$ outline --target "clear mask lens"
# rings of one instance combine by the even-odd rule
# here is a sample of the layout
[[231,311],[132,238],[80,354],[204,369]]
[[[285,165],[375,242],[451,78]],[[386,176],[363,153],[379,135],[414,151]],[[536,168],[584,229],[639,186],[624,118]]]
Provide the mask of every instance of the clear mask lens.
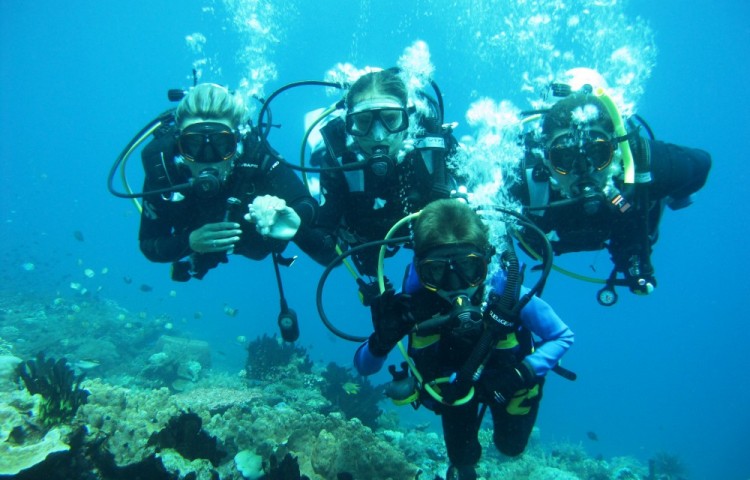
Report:
[[387,132],[392,134],[402,132],[408,128],[409,124],[407,111],[403,108],[388,107],[382,108],[364,110],[356,112],[351,112],[346,115],[346,129],[349,134],[353,136],[367,136],[372,130],[375,122],[379,122]]

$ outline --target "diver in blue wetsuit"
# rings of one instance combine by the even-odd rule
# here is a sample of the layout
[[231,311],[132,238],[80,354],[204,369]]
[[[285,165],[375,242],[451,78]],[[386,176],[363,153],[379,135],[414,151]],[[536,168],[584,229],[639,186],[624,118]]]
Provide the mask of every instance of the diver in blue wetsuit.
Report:
[[414,225],[414,259],[407,272],[401,294],[389,289],[374,299],[371,308],[374,331],[355,353],[354,364],[360,374],[370,375],[381,369],[389,353],[404,336],[409,335],[408,354],[415,366],[408,378],[391,367],[391,373],[410,388],[398,393],[394,387],[390,396],[408,403],[424,405],[441,416],[446,446],[450,463],[447,479],[476,479],[475,466],[482,455],[478,435],[482,416],[487,408],[491,411],[494,429],[494,442],[499,451],[510,456],[520,455],[525,449],[538,413],[545,375],[554,368],[573,342],[573,333],[548,304],[520,287],[520,268],[511,247],[500,253],[501,268],[486,287],[489,264],[494,251],[489,242],[488,228],[469,206],[458,200],[446,199],[433,202],[423,209]]

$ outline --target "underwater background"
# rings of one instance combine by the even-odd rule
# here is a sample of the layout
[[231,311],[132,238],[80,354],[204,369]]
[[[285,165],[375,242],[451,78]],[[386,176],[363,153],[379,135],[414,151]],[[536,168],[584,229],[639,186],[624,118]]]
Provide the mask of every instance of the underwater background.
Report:
[[[209,342],[212,370],[234,376],[245,369],[247,341],[275,333],[279,305],[271,261],[254,262],[236,257],[199,281],[172,283],[168,265],[148,263],[137,247],[139,216],[132,202],[109,195],[105,181],[116,156],[143,126],[169,107],[166,90],[192,86],[192,68],[205,80],[266,95],[292,81],[319,80],[339,63],[390,68],[419,40],[425,43],[446,103],[446,120],[459,122],[457,136],[473,133],[465,114],[478,99],[509,100],[522,109],[530,108],[530,79],[582,65],[631,78],[636,111],[647,120],[659,139],[710,151],[714,164],[707,183],[688,210],[666,211],[652,259],[660,286],[649,298],[622,292],[614,308],[601,308],[594,297],[599,287],[552,273],[543,296],[576,333],[576,343],[565,358],[565,366],[579,374],[576,383],[551,375],[537,423],[540,445],[575,444],[591,458],[633,457],[643,463],[662,454],[677,457],[686,470],[670,478],[750,479],[750,383],[747,347],[749,239],[747,147],[750,137],[747,47],[750,43],[750,4],[737,0],[679,2],[675,0],[465,1],[340,1],[134,0],[127,2],[80,0],[68,2],[4,0],[0,5],[0,183],[0,308],[0,342],[4,351],[28,360],[40,350],[88,369],[87,378],[107,377],[106,365],[131,362],[111,351],[128,352],[134,359],[154,352],[130,351],[126,341],[148,350],[158,343],[160,334]],[[322,324],[315,308],[315,291],[323,268],[302,255],[291,268],[282,270],[286,298],[299,315],[302,346],[315,363],[350,366],[356,344],[333,337]],[[298,158],[305,113],[336,101],[319,87],[297,88],[274,103],[272,145],[293,162]],[[334,324],[361,336],[370,332],[369,312],[357,303],[355,283],[339,268],[328,281],[325,309]],[[610,271],[607,254],[594,252],[555,259],[568,268],[604,276]],[[401,427],[440,431],[439,421],[430,412],[401,409]],[[131,185],[140,189],[142,177],[137,157],[130,165]],[[399,257],[388,264],[390,278],[400,278]],[[493,447],[486,443],[482,462],[487,462]],[[77,351],[65,348],[77,336]]]

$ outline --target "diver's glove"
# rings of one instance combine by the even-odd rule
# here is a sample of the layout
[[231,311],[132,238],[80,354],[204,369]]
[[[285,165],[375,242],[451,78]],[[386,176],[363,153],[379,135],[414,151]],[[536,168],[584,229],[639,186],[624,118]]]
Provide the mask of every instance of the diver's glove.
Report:
[[497,370],[486,370],[481,378],[481,383],[494,401],[501,405],[505,405],[510,402],[516,392],[522,389],[529,388],[536,382],[535,374],[527,364],[521,362],[514,365],[507,365]]
[[643,276],[636,278],[631,277],[628,285],[631,292],[638,295],[648,295],[653,292],[657,284],[655,278],[651,275]]
[[381,357],[386,356],[400,340],[411,331],[416,323],[410,309],[410,296],[406,294],[396,294],[393,289],[389,289],[371,300],[371,311],[374,330],[368,341],[369,350],[374,356]]
[[[371,306],[373,301],[380,293],[379,285],[377,281],[368,282],[359,276],[356,280],[359,287],[359,292],[362,304],[365,306]],[[388,278],[384,276],[384,283],[385,291],[392,290],[393,286]]]
[[640,295],[647,295],[653,292],[657,284],[654,275],[654,269],[648,258],[643,258],[634,254],[629,260],[629,265],[625,275],[629,289],[632,293]]

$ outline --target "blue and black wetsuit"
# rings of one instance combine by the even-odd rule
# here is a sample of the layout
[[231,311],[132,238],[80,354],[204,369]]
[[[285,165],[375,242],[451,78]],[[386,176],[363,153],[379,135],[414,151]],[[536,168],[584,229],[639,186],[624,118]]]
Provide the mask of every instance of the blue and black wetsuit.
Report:
[[[453,465],[475,465],[481,455],[481,447],[477,438],[479,426],[477,420],[480,404],[487,404],[493,418],[495,446],[504,454],[514,456],[519,454],[524,450],[536,419],[545,376],[561,359],[573,342],[573,333],[548,304],[538,297],[534,297],[521,311],[517,328],[498,341],[475,387],[475,394],[469,402],[459,406],[447,406],[435,401],[422,391],[421,403],[441,415],[448,454]],[[477,338],[458,337],[449,332],[424,336],[419,335],[418,331],[409,336],[409,354],[426,383],[440,377],[449,377],[460,369],[475,347]],[[509,364],[522,363],[536,378],[535,386],[515,393],[513,401],[502,406],[493,400],[492,394],[483,384]],[[412,264],[404,281],[404,291],[412,296],[413,313],[418,323],[437,314],[444,314],[450,307],[438,295],[425,289],[420,285]],[[369,375],[379,370],[387,358],[373,355],[365,341],[355,353],[354,364],[360,374]],[[491,286],[494,292],[501,294],[505,287],[505,273],[501,272],[492,279]],[[478,304],[482,296],[480,292],[472,301]]]

